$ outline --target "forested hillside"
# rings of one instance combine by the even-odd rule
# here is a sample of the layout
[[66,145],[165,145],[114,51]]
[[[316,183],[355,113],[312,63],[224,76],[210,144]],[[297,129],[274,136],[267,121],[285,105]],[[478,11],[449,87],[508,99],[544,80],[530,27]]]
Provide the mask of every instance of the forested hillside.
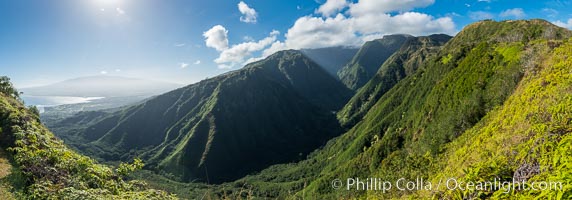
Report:
[[120,164],[117,168],[113,168],[99,164],[91,158],[81,155],[67,148],[63,142],[55,137],[51,132],[40,123],[37,110],[25,107],[18,98],[19,93],[14,89],[8,78],[2,77],[0,81],[0,149],[0,198],[5,199],[15,198],[20,199],[172,199],[177,198],[162,191],[147,189],[146,182],[135,180],[127,180],[125,176],[144,165],[138,158],[132,164]]
[[[198,195],[214,199],[227,197],[285,199],[350,199],[354,198],[377,199],[479,199],[496,198],[529,199],[533,198],[572,199],[572,169],[570,164],[572,157],[572,32],[543,20],[492,21],[484,20],[467,26],[454,37],[435,35],[417,37],[398,35],[400,43],[392,52],[364,54],[373,44],[367,42],[356,55],[350,65],[364,70],[360,57],[379,65],[367,76],[345,76],[345,86],[315,62],[299,51],[283,51],[234,71],[165,94],[117,112],[84,112],[49,127],[81,151],[107,161],[128,161],[140,156],[147,164],[146,171],[134,176],[150,180],[152,186],[192,198]],[[549,181],[565,183],[561,190],[450,190],[443,188],[408,190],[370,191],[332,187],[332,181],[371,177],[394,182],[401,178],[414,181],[421,179],[434,184],[450,178],[465,182],[493,181]],[[358,90],[354,97],[347,87]],[[8,90],[7,95],[17,96],[17,92]],[[5,105],[19,104],[13,99]]]
[[[382,180],[396,181],[399,177],[414,181],[418,178],[434,181],[452,177],[462,180],[481,181],[496,178],[507,180],[514,178],[536,181],[558,181],[569,184],[570,137],[572,126],[570,75],[572,69],[570,31],[555,26],[542,20],[500,22],[484,21],[468,26],[436,53],[419,66],[416,72],[402,80],[380,98],[354,127],[346,133],[332,140],[322,149],[311,155],[307,160],[294,164],[273,166],[256,175],[239,180],[236,185],[246,184],[258,189],[257,195],[267,197],[324,198],[342,198],[363,197],[384,199],[389,198],[438,198],[455,199],[503,197],[515,199],[540,195],[566,199],[571,197],[572,191],[568,186],[562,190],[528,191],[469,191],[438,189],[431,191],[407,191],[393,190],[388,192],[355,190],[333,189],[330,182],[337,179],[377,177]],[[219,193],[229,193],[237,190],[220,188]]]
[[51,126],[55,132],[83,152],[109,161],[120,160],[130,160],[136,157],[143,157],[148,164],[148,168],[182,181],[197,181],[215,183],[234,180],[263,169],[273,164],[297,161],[305,158],[308,153],[323,145],[330,139],[343,133],[334,114],[351,96],[352,92],[318,65],[298,51],[291,50],[279,52],[261,61],[250,64],[241,69],[176,90],[149,100],[144,103],[113,113],[89,112],[81,114]]

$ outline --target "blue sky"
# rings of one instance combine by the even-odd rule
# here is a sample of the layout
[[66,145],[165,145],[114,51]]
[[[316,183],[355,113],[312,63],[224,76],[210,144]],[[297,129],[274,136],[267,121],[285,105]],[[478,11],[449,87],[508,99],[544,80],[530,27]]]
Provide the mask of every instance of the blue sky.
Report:
[[530,1],[504,0],[409,0],[401,1],[379,0],[246,0],[242,1],[216,0],[202,1],[192,0],[2,0],[0,4],[0,75],[8,75],[20,87],[47,84],[75,77],[106,74],[160,80],[188,84],[242,67],[246,63],[256,60],[282,49],[312,48],[343,45],[356,46],[366,41],[394,33],[406,33],[416,35],[439,33],[455,34],[468,24],[483,19],[491,18],[496,20],[541,18],[572,29],[572,0]]

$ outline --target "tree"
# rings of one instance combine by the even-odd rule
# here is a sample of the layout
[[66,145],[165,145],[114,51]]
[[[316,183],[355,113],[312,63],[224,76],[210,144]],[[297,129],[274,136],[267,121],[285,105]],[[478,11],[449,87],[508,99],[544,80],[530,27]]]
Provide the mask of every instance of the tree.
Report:
[[6,76],[0,76],[0,93],[2,93],[8,96],[14,97],[15,98],[19,98],[19,94],[10,81],[10,80],[11,79]]

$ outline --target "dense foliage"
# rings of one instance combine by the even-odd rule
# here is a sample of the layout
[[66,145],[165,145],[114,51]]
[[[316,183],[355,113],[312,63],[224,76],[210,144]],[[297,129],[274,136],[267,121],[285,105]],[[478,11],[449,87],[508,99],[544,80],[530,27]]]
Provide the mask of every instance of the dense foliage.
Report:
[[19,98],[19,93],[15,88],[10,81],[9,77],[4,76],[0,76],[0,93],[4,94],[13,98]]
[[[241,175],[254,172],[263,167],[250,165],[271,158],[285,158],[276,149],[286,148],[289,156],[304,146],[304,152],[281,162],[294,162],[267,167],[258,174],[249,175],[235,181],[214,185],[192,182],[196,177],[183,174],[185,184],[175,181],[178,176],[160,176],[148,171],[139,172],[132,176],[150,180],[153,187],[169,190],[186,197],[217,198],[342,199],[348,198],[385,199],[393,198],[416,199],[422,198],[463,199],[485,198],[504,199],[529,199],[533,198],[572,199],[572,51],[572,32],[541,20],[499,22],[483,21],[468,26],[444,45],[425,40],[418,46],[408,45],[385,63],[374,78],[349,103],[339,119],[351,128],[298,162],[312,149],[320,145],[303,146],[300,141],[316,140],[316,134],[327,130],[316,127],[337,126],[330,123],[331,111],[346,93],[331,93],[340,86],[333,78],[297,51],[284,51],[239,70],[172,92],[112,115],[92,112],[69,119],[68,124],[80,121],[92,123],[87,129],[72,129],[68,134],[76,134],[93,143],[77,147],[88,149],[99,145],[98,151],[108,150],[110,154],[114,154],[112,147],[142,149],[144,158],[171,172],[206,173],[207,168],[188,168],[188,166],[209,166],[208,171],[213,176],[230,176],[221,170],[257,169]],[[522,180],[563,182],[562,190],[527,191],[518,189],[507,193],[501,190],[448,190],[439,187],[431,191],[410,191],[392,190],[388,192],[332,189],[332,179],[377,177],[382,180],[395,181],[400,178],[411,180],[421,178],[434,183],[444,178],[455,178],[460,181]],[[155,141],[159,143],[158,147],[135,146]],[[233,160],[240,152],[248,152],[244,158]],[[135,163],[121,170],[130,171],[140,164]],[[360,82],[353,76],[350,86]],[[134,157],[140,152],[131,152],[126,158]],[[213,166],[226,168],[212,170]]]
[[[484,198],[528,198],[540,195],[547,197],[566,199],[570,197],[570,136],[572,129],[570,74],[571,69],[570,41],[566,41],[572,34],[568,31],[541,20],[499,22],[485,21],[468,26],[435,55],[427,58],[414,74],[402,80],[380,98],[359,123],[342,136],[332,140],[322,149],[318,150],[306,160],[293,164],[274,166],[256,174],[211,190],[219,194],[237,192],[236,187],[245,185],[255,188],[254,194],[262,197],[303,198],[342,198],[363,197],[380,199],[395,198],[434,198],[457,199]],[[443,189],[431,192],[394,190],[387,193],[350,190],[333,190],[330,182],[335,179],[344,180],[349,177],[374,177],[395,182],[399,178],[414,180],[419,177],[435,182],[444,177],[454,177],[460,180],[488,180],[494,178],[506,180],[514,177],[531,181],[562,181],[565,186],[564,190],[526,191],[516,191],[506,194],[501,191],[451,191]]]
[[15,99],[9,88],[2,88],[7,89],[0,93],[0,140],[2,149],[7,147],[15,164],[21,172],[21,178],[14,182],[22,182],[24,186],[20,191],[15,191],[21,198],[28,199],[172,199],[176,198],[162,191],[147,189],[145,182],[135,180],[126,181],[124,176],[142,167],[141,160],[136,160],[131,164],[121,164],[119,168],[115,169],[96,163],[94,160],[70,150],[40,123],[37,115],[24,106],[20,101]]
[[408,38],[398,51],[388,58],[373,77],[362,87],[356,93],[338,114],[338,118],[342,125],[349,128],[357,123],[381,97],[401,80],[408,76],[413,74],[421,64],[425,62],[427,58],[429,58],[438,52],[445,43],[451,39],[451,36],[440,34],[430,36],[414,37]]
[[352,96],[350,91],[318,65],[298,51],[283,51],[273,55],[266,59],[249,65],[241,69],[164,94],[138,105],[109,114],[101,112],[86,112],[52,125],[52,130],[82,152],[111,161],[121,160],[126,161],[139,156],[147,162],[147,169],[157,171],[171,178],[186,182],[195,181],[215,183],[235,180],[249,174],[263,169],[273,164],[290,162],[304,159],[308,153],[321,146],[330,139],[343,133],[332,111],[337,110]]

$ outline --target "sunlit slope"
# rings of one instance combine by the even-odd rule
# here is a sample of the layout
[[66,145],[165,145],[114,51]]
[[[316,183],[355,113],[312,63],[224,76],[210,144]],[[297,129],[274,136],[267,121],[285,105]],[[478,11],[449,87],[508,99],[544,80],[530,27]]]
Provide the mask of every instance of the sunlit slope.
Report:
[[9,188],[4,188],[4,182],[0,191],[12,190],[18,193],[17,197],[25,199],[168,199],[175,198],[161,191],[147,189],[146,184],[141,181],[128,181],[124,179],[124,175],[137,168],[140,164],[130,165],[123,165],[115,169],[97,163],[88,157],[79,154],[69,149],[39,122],[39,117],[27,108],[12,94],[0,93],[0,140],[1,148],[8,149],[9,155],[14,161],[14,166],[8,165],[3,158],[1,162],[11,168],[2,170],[10,170],[9,175],[2,171],[3,174],[11,177],[1,177],[3,182],[8,181]]
[[[250,64],[239,70],[231,72],[164,94],[140,104],[112,114],[99,113],[83,113],[60,124],[57,133],[72,140],[73,145],[86,153],[108,160],[129,160],[133,157],[140,156],[149,163],[149,168],[181,181],[197,181],[215,183],[234,180],[255,172],[274,164],[301,160],[310,152],[323,145],[330,139],[342,133],[341,129],[335,117],[334,111],[342,107],[353,93],[318,65],[298,51],[281,51],[261,61]],[[88,122],[87,127],[74,127],[74,122]]]
[[[345,198],[369,195],[381,198],[400,197],[411,193],[404,191],[394,191],[384,194],[367,194],[363,191],[349,190],[333,190],[330,182],[335,179],[344,180],[349,177],[375,177],[385,180],[396,180],[400,178],[414,179],[418,177],[430,178],[430,172],[447,172],[440,168],[431,167],[447,165],[437,163],[444,155],[447,145],[464,137],[466,131],[476,129],[482,121],[492,115],[512,96],[516,95],[530,78],[528,74],[547,73],[551,77],[562,77],[562,71],[544,71],[544,58],[554,55],[554,49],[572,35],[569,30],[560,28],[542,20],[531,20],[527,21],[507,21],[503,22],[483,21],[468,26],[449,42],[436,54],[430,57],[411,75],[402,80],[380,98],[353,128],[341,136],[330,141],[323,149],[319,150],[308,159],[297,164],[275,166],[257,175],[244,178],[238,183],[251,184],[260,189],[259,196],[292,196],[291,191],[298,191],[293,197]],[[486,153],[475,148],[467,153]],[[567,46],[561,46],[556,52],[564,52]],[[528,91],[526,95],[534,95],[534,91]],[[552,93],[556,95],[566,95],[566,93]],[[529,116],[528,121],[538,116]],[[473,140],[466,140],[470,145]],[[509,130],[505,134],[513,134]]]
[[424,63],[427,59],[437,54],[444,44],[451,39],[451,36],[440,34],[438,35],[416,37],[411,37],[402,45],[400,49],[387,59],[374,76],[362,87],[361,87],[348,103],[338,113],[338,117],[343,126],[350,127],[361,120],[362,118],[369,110],[381,97],[401,80],[410,75],[414,74],[418,67]]

